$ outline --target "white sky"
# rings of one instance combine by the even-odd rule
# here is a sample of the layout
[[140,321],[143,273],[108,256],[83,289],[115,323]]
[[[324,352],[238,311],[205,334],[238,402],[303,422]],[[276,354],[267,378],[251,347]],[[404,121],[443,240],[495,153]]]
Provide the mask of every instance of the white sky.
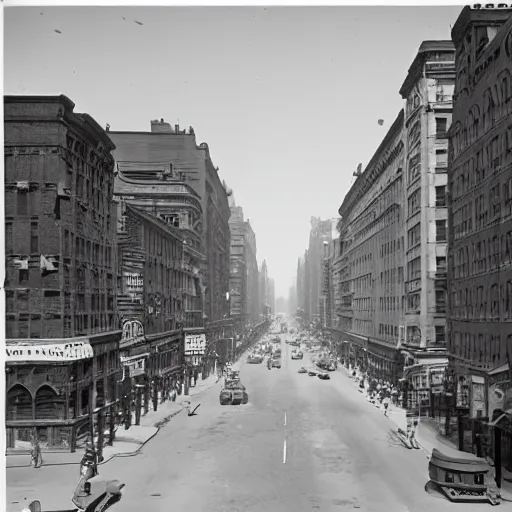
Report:
[[308,244],[310,216],[337,217],[337,211],[353,180],[352,173],[360,162],[366,165],[403,104],[398,92],[422,40],[450,39],[450,25],[454,24],[462,7],[225,7],[207,8],[187,7],[45,7],[4,9],[4,94],[65,94],[76,104],[75,111],[90,113],[103,127],[108,122],[113,130],[150,130],[149,119],[164,118],[172,124],[194,127],[198,142],[208,142],[214,164],[220,168],[221,179],[225,179],[256,233],[259,262],[266,258],[270,275],[276,279],[276,296],[286,295],[295,278],[297,260]]

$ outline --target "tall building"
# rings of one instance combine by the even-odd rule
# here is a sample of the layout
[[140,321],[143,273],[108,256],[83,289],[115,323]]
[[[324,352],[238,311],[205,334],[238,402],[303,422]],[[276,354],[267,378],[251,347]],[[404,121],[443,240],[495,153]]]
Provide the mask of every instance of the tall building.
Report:
[[332,220],[327,220],[323,221],[319,218],[311,217],[311,226],[306,264],[306,273],[307,277],[305,285],[305,311],[308,322],[320,322],[319,309],[323,285],[323,272],[324,242],[330,243],[332,239]]
[[306,295],[306,269],[307,251],[306,249],[304,256],[298,259],[297,267],[296,286],[297,302],[297,306],[296,315],[303,321],[305,321]]
[[197,147],[194,129],[183,130],[177,125],[173,128],[167,123],[161,121],[151,121],[151,132],[130,132],[110,131],[109,135],[115,143],[116,174],[115,193],[122,200],[138,208],[142,208],[180,230],[187,248],[183,265],[189,275],[187,285],[175,292],[185,314],[183,327],[189,335],[200,335],[206,332],[209,342],[223,335],[220,330],[229,315],[229,261],[230,247],[228,191],[220,179],[210,157],[208,145],[204,142]]
[[402,110],[397,117],[364,171],[358,177],[339,208],[340,220],[339,250],[333,263],[333,273],[339,281],[337,288],[338,293],[336,310],[338,327],[348,348],[346,355],[361,368],[367,370],[375,377],[389,379],[396,384],[401,376],[398,354],[400,331],[405,323],[404,271],[405,251],[405,195],[403,130],[404,126],[404,113]]
[[[458,413],[471,418],[496,418],[505,409],[512,407],[511,356],[512,352],[512,95],[511,59],[512,55],[512,9],[472,9],[466,6],[452,29],[452,38],[456,48],[456,65],[457,77],[454,99],[453,122],[450,132],[449,196],[448,319],[449,346],[451,355],[452,382]],[[503,426],[507,438],[502,440],[503,463],[512,469],[512,431]]]
[[402,339],[406,366],[406,373],[415,391],[411,397],[413,405],[422,400],[426,404],[430,399],[432,386],[440,386],[447,363],[446,322],[446,303],[447,201],[446,190],[447,184],[448,130],[451,124],[455,75],[455,51],[452,41],[425,41],[421,45],[399,92],[406,103],[404,143],[406,164],[405,181],[406,204],[405,269],[405,333]]
[[238,330],[241,331],[252,324],[256,324],[259,320],[258,305],[258,271],[256,255],[256,238],[249,221],[244,219],[243,208],[235,205],[234,197],[230,196],[231,214],[229,223],[231,236],[231,262],[230,285],[230,301],[231,315],[240,325]]
[[268,302],[270,309],[271,313],[275,313],[276,312],[276,308],[275,287],[275,282],[273,278],[269,278],[268,283]]
[[89,115],[74,112],[74,103],[65,96],[6,96],[4,100],[5,155],[6,344],[7,446],[9,450],[25,449],[34,425],[43,448],[74,450],[92,433],[92,412],[111,415],[116,399],[116,381],[120,378],[119,343],[121,336],[116,303],[116,283],[117,263],[115,242],[116,208],[113,200],[114,160],[111,153],[115,146],[106,133]]
[[266,260],[264,260],[261,265],[259,273],[259,293],[260,311],[260,315],[263,315],[264,317],[268,316],[270,308],[269,299],[268,274]]

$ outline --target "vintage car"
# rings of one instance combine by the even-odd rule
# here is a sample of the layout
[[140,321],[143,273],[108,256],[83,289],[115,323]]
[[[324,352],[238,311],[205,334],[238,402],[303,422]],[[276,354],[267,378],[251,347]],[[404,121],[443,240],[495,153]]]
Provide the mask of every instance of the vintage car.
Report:
[[281,349],[279,348],[274,351],[274,356],[276,357],[280,357],[281,355]]
[[330,374],[324,371],[320,371],[319,373],[318,371],[318,378],[322,380],[329,380],[330,378]]
[[250,364],[261,364],[263,360],[263,358],[260,354],[256,354],[254,353],[250,355],[249,355],[247,359],[247,363]]
[[472,454],[461,452],[461,456],[454,457],[446,455],[434,448],[429,463],[429,481],[426,487],[427,492],[436,492],[453,502],[472,502],[489,503],[493,505],[500,504],[497,500],[497,490],[493,476],[493,468],[485,459],[477,457]]
[[314,368],[310,368],[306,371],[308,371],[308,375],[311,376],[317,376],[319,371]]
[[300,351],[294,351],[293,353],[292,351],[291,359],[295,359],[293,360],[299,359],[303,359],[303,353]]
[[276,368],[280,369],[281,367],[281,359],[279,358],[274,358],[272,361],[272,365],[271,363],[272,368]]
[[298,371],[298,373],[302,373],[300,374],[306,373],[308,372],[306,368],[302,367],[300,367]]
[[244,386],[239,381],[234,383],[227,385],[221,390],[219,400],[221,405],[231,405],[248,404],[248,395],[246,391]]

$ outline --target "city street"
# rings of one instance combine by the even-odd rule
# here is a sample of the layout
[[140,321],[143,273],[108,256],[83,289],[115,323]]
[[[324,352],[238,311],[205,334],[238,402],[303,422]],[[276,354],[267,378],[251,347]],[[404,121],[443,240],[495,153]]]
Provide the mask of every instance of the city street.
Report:
[[[457,511],[482,509],[488,505],[457,505],[429,495],[423,490],[427,479],[428,460],[422,450],[410,451],[396,445],[389,438],[392,422],[364,400],[343,372],[332,372],[330,382],[296,372],[300,366],[309,364],[309,356],[306,352],[303,361],[290,359],[291,347],[283,343],[283,368],[269,371],[265,364],[241,366],[241,379],[249,394],[249,404],[242,406],[220,406],[218,401],[219,383],[196,399],[201,405],[196,416],[179,415],[163,428],[135,457],[116,458],[100,468],[102,478],[117,478],[126,483],[122,501],[110,510],[137,511],[201,510],[235,512],[334,511],[355,508],[365,511],[422,512],[432,509]],[[42,472],[31,470],[30,477],[35,479],[47,474],[54,495],[60,492],[59,503],[43,504],[43,510],[58,510],[57,504],[63,509],[76,484],[78,469],[61,466],[54,468],[42,468]],[[15,485],[16,469],[7,472],[8,486]]]

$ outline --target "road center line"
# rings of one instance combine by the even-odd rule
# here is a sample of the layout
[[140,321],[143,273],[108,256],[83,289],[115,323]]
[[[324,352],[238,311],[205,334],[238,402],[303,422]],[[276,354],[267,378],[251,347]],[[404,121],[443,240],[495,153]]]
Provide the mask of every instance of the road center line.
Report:
[[285,411],[284,416],[284,426],[288,425],[287,424],[287,416]]
[[286,462],[287,454],[287,443],[286,439],[284,439],[283,450],[283,464],[287,463]]

